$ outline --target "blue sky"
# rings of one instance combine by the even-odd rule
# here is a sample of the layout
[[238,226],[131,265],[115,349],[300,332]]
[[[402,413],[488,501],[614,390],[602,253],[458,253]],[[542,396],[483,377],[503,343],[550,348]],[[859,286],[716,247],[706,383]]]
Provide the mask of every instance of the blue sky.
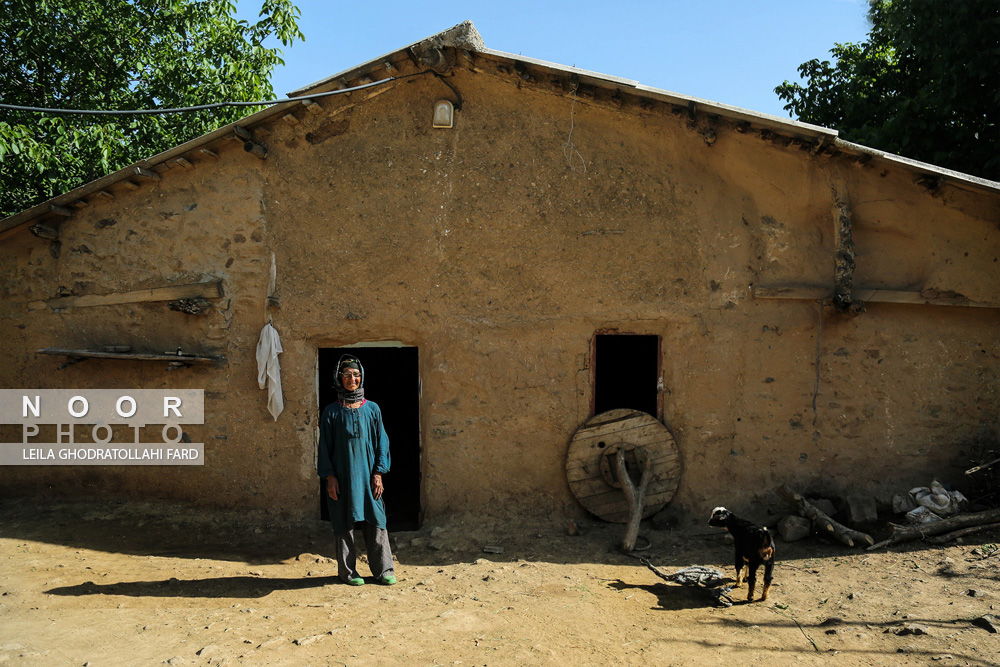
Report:
[[[834,43],[863,41],[867,33],[866,0],[680,0],[599,2],[525,1],[450,3],[388,0],[346,3],[333,0],[298,0],[305,41],[284,49],[285,66],[275,70],[272,81],[278,96],[404,46],[471,19],[489,48],[630,79],[657,88],[788,118],[773,89],[786,79],[797,80],[797,65],[813,58],[827,59]],[[238,0],[239,17],[256,21],[262,0]]]

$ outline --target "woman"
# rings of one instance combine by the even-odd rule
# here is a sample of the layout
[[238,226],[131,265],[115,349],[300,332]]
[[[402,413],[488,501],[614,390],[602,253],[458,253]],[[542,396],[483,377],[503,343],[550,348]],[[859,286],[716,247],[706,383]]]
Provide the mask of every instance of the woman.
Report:
[[358,586],[366,583],[356,569],[355,525],[361,521],[371,571],[378,582],[387,585],[395,584],[394,568],[386,525],[382,477],[390,468],[389,442],[383,427],[380,409],[376,404],[364,398],[364,371],[360,361],[354,356],[344,354],[338,362],[335,379],[338,401],[327,406],[321,418],[318,457],[318,475],[326,481],[329,512],[335,538],[339,578],[348,584]]

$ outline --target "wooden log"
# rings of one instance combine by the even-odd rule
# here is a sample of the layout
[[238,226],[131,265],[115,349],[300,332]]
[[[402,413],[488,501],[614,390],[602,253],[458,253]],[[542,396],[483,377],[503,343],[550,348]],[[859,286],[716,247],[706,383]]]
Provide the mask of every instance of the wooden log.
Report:
[[1000,509],[994,509],[977,513],[963,514],[925,524],[906,526],[891,524],[892,532],[889,538],[868,548],[868,551],[894,544],[938,535],[973,526],[978,526],[1000,522]]
[[262,160],[266,158],[268,153],[266,146],[253,141],[249,141],[244,142],[244,150],[249,153]]
[[143,168],[136,166],[134,170],[135,175],[149,180],[161,180],[160,174],[154,171]]
[[[834,190],[834,230],[835,248],[834,293],[832,299],[834,305],[838,310],[845,311],[852,310],[854,273],[856,266],[855,258],[856,250],[852,234],[852,214],[848,203],[841,198]],[[862,305],[859,309],[864,310]]]
[[1000,523],[990,523],[966,528],[958,530],[939,536],[928,538],[927,541],[936,544],[943,544],[964,536],[995,529],[1000,529]]
[[855,546],[855,541],[865,542],[869,545],[874,544],[874,540],[867,534],[849,528],[835,521],[823,512],[811,504],[802,496],[783,484],[777,491],[779,495],[797,510],[801,516],[809,519],[817,530],[826,533],[851,547]]
[[58,226],[53,227],[40,224],[35,224],[29,228],[32,234],[33,234],[37,237],[50,240],[55,240],[59,238]]
[[634,485],[626,469],[624,456],[625,452],[622,446],[615,453],[616,468],[618,479],[625,494],[630,508],[630,516],[622,544],[622,552],[629,553],[634,550],[642,517],[643,509],[647,487],[650,480],[652,467],[647,454],[643,448],[637,447],[633,449],[636,460],[642,467],[642,471],[638,488]]

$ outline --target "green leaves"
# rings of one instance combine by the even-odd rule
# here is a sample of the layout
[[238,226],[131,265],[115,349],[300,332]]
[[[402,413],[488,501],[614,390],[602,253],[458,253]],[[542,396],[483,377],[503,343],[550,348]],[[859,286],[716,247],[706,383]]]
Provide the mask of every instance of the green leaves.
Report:
[[[264,46],[264,41],[274,35],[286,46],[303,37],[296,24],[299,13],[290,0],[264,0],[259,21],[253,25],[234,19],[235,5],[229,0],[0,0],[0,101],[23,106],[111,110],[186,106],[231,100],[248,101],[274,98],[269,73],[280,60],[280,50]],[[0,110],[0,217],[8,216],[67,190],[196,137],[250,113],[252,109],[226,108],[165,116],[68,116]]]
[[990,179],[1000,180],[1000,128],[997,104],[1000,99],[1000,4],[994,0],[967,0],[947,3],[934,0],[872,0],[869,16],[872,26],[866,41],[859,44],[836,44],[831,51],[834,61],[811,60],[797,68],[804,84],[786,81],[774,90],[786,103],[785,109],[802,121],[837,128],[845,139]]

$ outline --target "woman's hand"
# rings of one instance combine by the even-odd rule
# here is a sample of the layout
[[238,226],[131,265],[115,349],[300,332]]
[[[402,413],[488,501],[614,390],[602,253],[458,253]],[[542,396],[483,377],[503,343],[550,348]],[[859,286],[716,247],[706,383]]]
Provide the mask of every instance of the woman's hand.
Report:
[[340,491],[338,479],[334,476],[330,476],[326,478],[327,486],[327,492],[331,499],[338,500]]
[[372,487],[373,495],[376,500],[382,496],[383,490],[382,475],[379,473],[374,473],[372,479]]

